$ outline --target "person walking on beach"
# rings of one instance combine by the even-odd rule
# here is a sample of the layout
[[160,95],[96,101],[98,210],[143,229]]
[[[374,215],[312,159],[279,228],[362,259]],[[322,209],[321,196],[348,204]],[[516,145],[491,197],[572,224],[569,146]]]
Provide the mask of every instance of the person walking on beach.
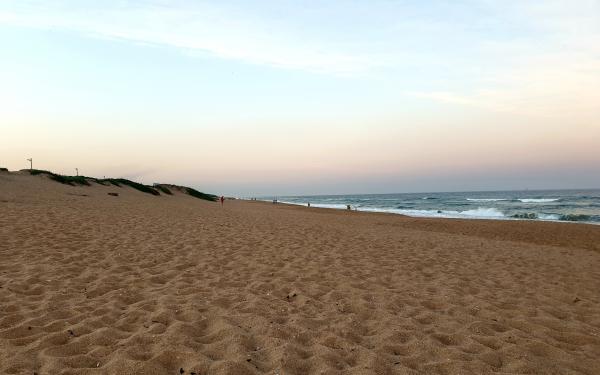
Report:
[[221,206],[223,206],[224,202],[224,196],[221,196],[220,199]]

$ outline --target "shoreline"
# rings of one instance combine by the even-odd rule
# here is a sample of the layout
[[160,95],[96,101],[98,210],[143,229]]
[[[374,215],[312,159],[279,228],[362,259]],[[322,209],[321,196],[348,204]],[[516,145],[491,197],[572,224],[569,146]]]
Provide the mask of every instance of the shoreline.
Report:
[[[479,220],[502,221],[514,221],[537,222],[563,223],[568,224],[581,224],[599,226],[600,222],[581,221],[571,220],[534,219],[510,217],[511,216],[497,217],[484,217],[466,216],[462,217],[430,216],[425,216],[409,215],[405,213],[386,211],[385,207],[380,209],[366,210],[357,208],[349,210],[345,208],[327,207],[319,206],[319,204],[313,204],[309,207],[305,204],[286,201],[278,201],[277,204],[282,204],[307,208],[313,208],[327,209],[341,211],[349,211],[365,213],[380,213],[414,218],[450,220]],[[253,202],[273,203],[271,200],[264,200],[260,199],[253,201],[249,199],[241,198],[235,198],[238,200]]]
[[[510,220],[416,217],[386,212],[374,212],[337,209],[299,205],[280,202],[276,204],[266,201],[237,199],[245,204],[265,206],[266,210],[270,207],[310,213],[327,214],[349,218],[360,217],[370,218],[369,222],[372,224],[374,219],[378,218],[389,219],[385,224],[394,227],[455,234],[477,236],[487,239],[515,240],[540,245],[563,246],[571,245],[590,250],[600,252],[600,227],[593,225],[570,225],[586,223],[531,220]],[[543,236],[541,232],[548,232]]]

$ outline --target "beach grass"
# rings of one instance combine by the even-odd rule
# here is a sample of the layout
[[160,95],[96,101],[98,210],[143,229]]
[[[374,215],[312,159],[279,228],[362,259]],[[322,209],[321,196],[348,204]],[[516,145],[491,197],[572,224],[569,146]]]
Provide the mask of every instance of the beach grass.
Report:
[[51,179],[55,181],[63,184],[75,186],[76,185],[85,185],[89,186],[90,184],[86,176],[71,176],[56,174],[50,171],[34,169],[30,169],[29,172],[32,175],[41,175],[39,174],[47,175]]
[[103,184],[109,183],[119,187],[123,185],[128,186],[139,191],[157,196],[160,195],[160,192],[154,188],[150,186],[142,184],[129,180],[121,178],[114,179],[110,178],[108,179],[96,180]]
[[155,188],[159,190],[163,193],[169,195],[173,195],[173,194],[166,186],[158,184],[159,185],[155,185]]
[[183,187],[186,193],[194,197],[201,199],[212,201],[217,201],[218,197],[215,195],[203,193],[196,190],[192,188],[187,187]]
[[[166,195],[173,195],[172,191],[165,184],[156,184],[153,186],[146,185],[122,178],[106,178],[100,179],[92,177],[82,176],[73,176],[57,174],[46,170],[32,169],[26,169],[32,175],[46,175],[52,180],[66,185],[77,186],[90,186],[90,181],[104,186],[113,185],[118,187],[127,186],[144,193],[150,194],[156,196],[160,196],[161,192]],[[174,185],[169,185],[195,198],[211,201],[217,201],[217,195],[204,193],[189,187]]]

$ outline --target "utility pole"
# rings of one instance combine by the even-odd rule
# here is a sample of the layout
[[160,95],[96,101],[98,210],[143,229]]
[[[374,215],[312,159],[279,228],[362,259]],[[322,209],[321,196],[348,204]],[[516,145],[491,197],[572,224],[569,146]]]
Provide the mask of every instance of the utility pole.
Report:
[[76,169],[76,176],[79,176],[78,172],[78,168],[74,168]]
[[28,158],[30,159],[26,159],[30,162],[30,170],[34,169],[32,167],[32,158]]

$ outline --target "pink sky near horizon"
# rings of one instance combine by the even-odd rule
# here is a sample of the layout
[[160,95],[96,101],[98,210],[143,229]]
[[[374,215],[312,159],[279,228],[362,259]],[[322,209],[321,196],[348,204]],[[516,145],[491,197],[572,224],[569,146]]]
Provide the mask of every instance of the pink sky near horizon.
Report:
[[573,2],[567,0],[446,3],[353,2],[353,7],[337,0],[321,6],[274,2],[253,6],[234,0],[215,3],[184,2],[157,7],[134,1],[124,8],[118,2],[86,3],[31,1],[20,5],[0,2],[0,155],[0,166],[15,170],[28,167],[26,159],[32,157],[37,168],[73,175],[77,167],[84,175],[132,178],[145,183],[160,182],[185,183],[203,190],[235,195],[381,192],[600,187],[600,0]]

